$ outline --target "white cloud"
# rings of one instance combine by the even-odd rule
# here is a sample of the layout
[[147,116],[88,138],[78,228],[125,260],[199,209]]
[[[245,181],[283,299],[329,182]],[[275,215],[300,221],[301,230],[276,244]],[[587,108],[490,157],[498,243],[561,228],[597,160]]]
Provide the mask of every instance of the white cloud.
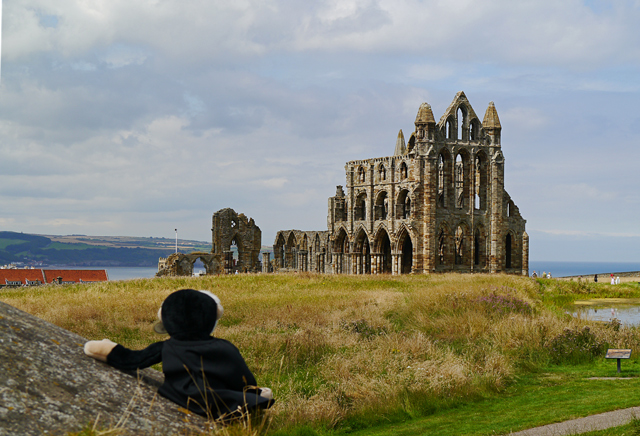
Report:
[[280,189],[284,187],[290,181],[286,178],[285,178],[279,177],[281,178],[272,178],[260,180],[257,180],[255,183],[256,185],[272,189]]
[[454,76],[457,72],[454,67],[434,64],[415,64],[408,67],[407,77],[414,79],[429,81],[435,81],[445,79]]
[[503,151],[507,159],[506,187],[533,229],[600,233],[612,225],[621,234],[633,234],[640,208],[634,162],[638,162],[636,102],[640,11],[628,2],[611,3],[611,8],[593,8],[577,0],[532,2],[451,0],[356,0],[203,2],[98,0],[27,0],[5,4],[0,116],[0,197],[8,210],[0,220],[3,228],[44,233],[67,232],[159,235],[179,224],[186,237],[208,239],[210,213],[229,206],[256,218],[267,244],[280,227],[325,228],[327,198],[345,183],[344,162],[392,154],[399,128],[409,137],[419,104],[429,102],[438,120],[457,91],[464,90],[480,117],[489,101],[495,100],[503,127]]
[[[636,27],[640,11],[627,3],[614,4],[612,8],[595,11],[579,0],[524,2],[498,0],[490,2],[452,1],[331,0],[306,2],[248,0],[235,2],[207,2],[97,0],[89,2],[59,1],[54,5],[44,0],[6,4],[5,19],[5,56],[13,60],[33,53],[54,51],[70,57],[78,56],[91,50],[116,44],[155,50],[186,63],[231,62],[251,56],[265,56],[270,53],[295,52],[311,50],[337,52],[361,51],[366,53],[381,52],[418,56],[433,56],[467,62],[511,62],[524,65],[543,64],[579,68],[592,68],[606,61],[613,64],[637,63],[640,52]],[[146,55],[115,56],[114,64],[140,62]],[[43,26],[42,16],[57,18],[55,27]]]
[[516,126],[516,125],[525,130],[533,130],[542,128],[549,125],[549,118],[540,109],[531,107],[511,107],[506,110],[501,112],[499,116],[501,120],[501,122],[508,126]]

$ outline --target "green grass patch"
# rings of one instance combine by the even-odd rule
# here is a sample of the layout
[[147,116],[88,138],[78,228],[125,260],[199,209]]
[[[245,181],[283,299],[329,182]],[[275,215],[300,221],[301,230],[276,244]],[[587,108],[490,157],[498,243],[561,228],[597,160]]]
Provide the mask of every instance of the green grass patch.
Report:
[[[518,381],[501,394],[444,408],[440,407],[435,413],[412,419],[400,419],[392,424],[372,427],[359,431],[354,431],[350,428],[341,429],[337,434],[349,434],[362,436],[387,435],[438,435],[442,436],[504,434],[521,430],[623,408],[640,405],[640,365],[636,361],[618,378],[615,367],[601,361],[593,365],[562,367],[551,366],[543,373],[519,377]],[[591,377],[613,377],[619,380],[592,380]],[[629,380],[620,377],[635,376]]]
[[0,238],[0,250],[4,250],[7,246],[13,245],[17,245],[25,243],[29,242],[28,241],[20,239],[14,239]]
[[101,246],[92,245],[83,243],[68,243],[56,242],[52,242],[47,246],[42,249],[45,250],[79,250],[96,249],[94,248],[103,249],[107,249],[107,247]]
[[587,432],[588,433],[582,433],[582,436],[636,436],[640,435],[640,422],[636,419],[628,424],[603,430]]

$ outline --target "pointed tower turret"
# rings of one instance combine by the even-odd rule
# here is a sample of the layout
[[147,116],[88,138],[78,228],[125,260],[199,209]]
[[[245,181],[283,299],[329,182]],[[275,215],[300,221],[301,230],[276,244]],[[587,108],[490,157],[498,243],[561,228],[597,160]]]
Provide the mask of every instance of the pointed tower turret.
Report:
[[416,131],[416,138],[418,141],[433,140],[434,138],[435,124],[435,119],[431,107],[428,103],[422,103],[418,111],[417,116],[415,121]]
[[489,144],[493,145],[500,146],[501,126],[497,111],[495,107],[493,100],[488,106],[483,120],[482,126],[486,134],[490,137],[491,143]]
[[395,148],[394,155],[399,156],[397,155],[402,155],[406,154],[407,151],[404,137],[402,129],[400,129],[398,134]]

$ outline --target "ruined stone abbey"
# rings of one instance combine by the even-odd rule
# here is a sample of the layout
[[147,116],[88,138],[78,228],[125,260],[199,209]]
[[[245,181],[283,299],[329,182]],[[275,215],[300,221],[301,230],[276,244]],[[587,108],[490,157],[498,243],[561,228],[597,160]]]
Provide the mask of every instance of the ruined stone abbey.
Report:
[[481,123],[463,92],[459,92],[437,123],[429,104],[423,103],[418,109],[414,131],[406,142],[400,129],[392,156],[351,161],[346,164],[346,185],[337,187],[335,196],[328,198],[328,230],[318,231],[283,230],[277,233],[271,260],[269,252],[264,252],[260,263],[261,232],[253,220],[230,209],[222,209],[212,216],[212,253],[174,254],[160,261],[158,275],[192,275],[195,260],[202,260],[207,274],[244,272],[303,271],[339,274],[398,274],[444,272],[501,272],[528,275],[528,236],[525,230],[525,221],[504,187],[504,158],[501,147],[501,125],[494,103],[490,102]]
[[[504,187],[504,158],[501,147],[501,124],[493,102],[489,103],[482,122],[477,116],[463,92],[459,92],[437,123],[430,106],[425,102],[419,108],[415,122],[415,129],[406,143],[402,130],[398,134],[393,156],[351,161],[346,164],[346,185],[337,187],[336,194],[328,202],[328,231],[283,230],[277,233],[274,245],[273,269],[345,274],[397,274],[453,271],[466,272],[503,272],[528,275],[528,236],[525,230],[525,221]],[[263,268],[270,263],[263,255]]]

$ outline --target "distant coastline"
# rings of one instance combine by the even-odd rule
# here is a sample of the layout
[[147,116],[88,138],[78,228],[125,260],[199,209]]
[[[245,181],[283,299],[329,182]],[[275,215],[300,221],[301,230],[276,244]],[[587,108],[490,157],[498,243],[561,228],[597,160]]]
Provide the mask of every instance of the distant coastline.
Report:
[[[585,279],[588,277],[592,280],[597,273],[599,279],[603,279],[612,273],[622,279],[623,276],[629,278],[640,277],[640,262],[581,262],[573,261],[569,262],[557,261],[530,261],[529,270],[530,276],[535,270],[539,277],[543,272],[550,272],[554,278],[577,278],[581,276]],[[636,280],[626,280],[630,282]]]
[[[615,277],[620,279],[620,283],[629,282],[640,282],[640,271],[632,271],[628,272],[615,272],[599,273],[597,274],[599,283],[610,283],[612,273]],[[591,275],[585,275],[571,276],[559,277],[559,279],[566,280],[583,280],[591,282],[595,282],[595,274]]]

